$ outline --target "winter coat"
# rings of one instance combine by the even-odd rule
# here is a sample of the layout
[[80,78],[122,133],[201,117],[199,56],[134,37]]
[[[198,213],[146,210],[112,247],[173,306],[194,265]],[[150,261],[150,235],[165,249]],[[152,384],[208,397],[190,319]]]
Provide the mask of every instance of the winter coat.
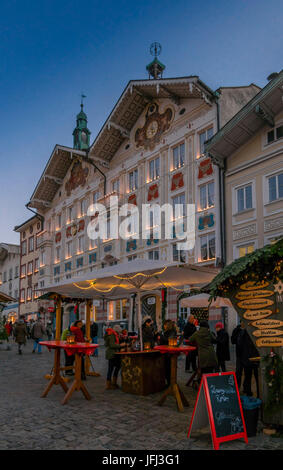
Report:
[[196,332],[196,327],[193,323],[187,322],[184,328],[183,335],[184,339],[188,339],[191,336]]
[[189,343],[194,343],[198,346],[199,368],[213,367],[217,367],[218,363],[215,351],[213,345],[214,339],[209,329],[205,327],[200,327],[199,330],[194,333],[189,339]]
[[91,338],[97,337],[98,333],[98,327],[97,323],[93,322],[90,327],[90,332]]
[[142,327],[142,336],[143,344],[146,343],[150,343],[152,349],[153,346],[154,348],[155,340],[155,336],[153,328],[150,326],[145,325],[147,324],[143,324]]
[[164,333],[161,333],[160,336],[159,344],[162,345],[168,345],[169,341],[168,342],[169,338],[176,337],[177,335],[176,329],[175,328],[171,328],[173,329],[165,330]]
[[230,360],[229,341],[229,336],[227,332],[223,329],[222,329],[217,332],[216,341],[216,354],[219,362],[229,361]]
[[82,329],[74,326],[71,326],[70,329],[71,332],[75,337],[76,342],[85,342],[84,334],[83,333]]
[[14,333],[15,341],[18,343],[22,344],[26,344],[27,330],[25,323],[23,320],[19,320],[15,325],[14,329]]
[[252,366],[252,364],[248,358],[254,357],[258,357],[259,353],[257,349],[254,345],[246,329],[244,329],[238,326],[233,330],[231,340],[232,344],[236,344],[236,353],[237,359],[239,359],[242,365],[246,367]]
[[119,343],[117,341],[117,336],[113,333],[111,333],[111,329],[107,329],[104,337],[104,341],[106,350],[105,356],[107,360],[111,359],[114,357],[115,353],[120,351],[121,347]]
[[41,339],[46,333],[45,327],[44,326],[40,321],[36,321],[33,326],[31,331],[31,335],[33,339]]

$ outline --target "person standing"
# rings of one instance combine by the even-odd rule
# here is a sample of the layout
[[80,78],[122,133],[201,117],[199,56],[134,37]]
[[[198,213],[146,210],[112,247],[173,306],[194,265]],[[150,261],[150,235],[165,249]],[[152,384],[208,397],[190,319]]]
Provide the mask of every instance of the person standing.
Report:
[[[83,331],[83,324],[81,320],[78,320],[74,322],[72,326],[70,326],[70,330],[71,332],[75,337],[76,342],[82,342],[82,343],[86,342],[85,339]],[[85,367],[84,355],[82,355],[81,370],[81,376],[82,380],[86,380]]]
[[48,321],[46,328],[46,332],[48,339],[48,341],[51,341],[53,333],[53,330],[51,321]]
[[13,333],[15,338],[15,342],[18,343],[18,354],[21,355],[22,353],[22,346],[26,344],[27,332],[27,330],[23,315],[21,315],[19,320],[15,324]]
[[189,339],[189,344],[196,344],[198,349],[199,365],[200,371],[201,369],[201,374],[209,373],[213,373],[218,366],[217,357],[213,345],[215,343],[215,339],[210,331],[208,322],[201,321],[199,330],[194,333]]
[[[168,345],[169,343],[169,338],[177,337],[177,333],[176,328],[174,322],[169,319],[168,319],[164,321],[163,327],[163,331],[159,336],[159,344],[162,345]],[[170,354],[164,354],[165,372],[165,378],[168,386],[170,385],[171,373],[171,361]]]
[[[112,328],[107,328],[105,332],[104,339],[106,350],[106,354],[105,356],[108,361],[108,366],[106,386],[106,390],[111,390],[118,389],[117,380],[119,371],[121,367],[121,358],[115,353],[120,351],[121,348],[125,347],[126,343],[120,343],[119,336],[121,334],[122,330],[119,325],[116,325]],[[113,373],[113,379],[111,378]]]
[[142,326],[142,337],[143,345],[146,343],[150,343],[150,347],[153,348],[155,344],[155,342],[156,336],[154,331],[153,324],[151,317],[147,316],[149,317],[145,317]]
[[38,354],[41,354],[41,349],[40,340],[41,342],[43,337],[46,333],[46,331],[44,326],[42,322],[40,317],[39,317],[34,324],[31,331],[31,336],[34,341],[34,343],[32,353],[35,353],[37,348],[38,348]]
[[[194,316],[190,315],[184,328],[183,335],[184,341],[185,339],[185,345],[190,336],[191,337],[197,330],[195,324],[196,320]],[[188,353],[186,356],[185,370],[190,373],[190,364],[192,364],[192,368],[194,372],[197,370],[196,360],[197,356],[197,350]]]
[[[93,344],[97,344],[98,340],[98,327],[97,323],[93,321],[91,324],[90,329],[90,333],[91,339]],[[96,348],[94,354],[93,354],[96,358],[98,355],[98,348]]]
[[222,372],[226,372],[226,366],[225,361],[229,361],[230,359],[229,341],[229,337],[228,333],[224,330],[224,326],[223,323],[219,322],[215,325],[216,334],[217,332],[216,341],[216,354],[218,361],[219,369],[219,371],[221,367]]
[[244,371],[243,391],[247,396],[253,396],[251,388],[252,372],[254,371],[256,381],[258,390],[258,370],[250,360],[251,357],[258,357],[259,355],[257,348],[254,345],[248,333],[245,328],[244,322],[242,320],[240,324],[233,330],[231,338],[231,342],[236,345],[236,377],[238,385],[239,391],[241,387],[242,375]]

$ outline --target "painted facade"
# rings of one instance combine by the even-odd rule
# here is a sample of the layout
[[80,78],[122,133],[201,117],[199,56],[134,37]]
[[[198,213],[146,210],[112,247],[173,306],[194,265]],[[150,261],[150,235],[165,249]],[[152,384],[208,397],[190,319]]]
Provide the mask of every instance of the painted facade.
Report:
[[[197,77],[186,77],[177,79],[156,79],[130,81],[104,125],[87,151],[56,145],[28,204],[44,217],[44,229],[38,236],[39,259],[45,260],[38,271],[38,282],[46,286],[88,273],[94,277],[97,270],[109,265],[140,258],[193,263],[216,266],[222,258],[219,216],[219,170],[204,153],[204,142],[217,132],[219,123],[235,114],[259,89],[254,85],[230,89],[219,89],[216,94]],[[113,239],[108,234],[105,239],[96,241],[89,238],[87,228],[97,214],[87,215],[89,206],[97,202],[103,204],[108,209],[112,195],[118,196],[119,210],[123,204],[131,203],[141,208],[142,204],[195,204],[194,218],[196,229],[195,247],[189,251],[176,250],[176,238],[158,240],[155,236],[155,221],[154,216],[148,228],[152,235],[147,239],[142,239],[141,222],[137,239]],[[114,303],[96,302],[94,317],[98,322],[128,320],[133,306],[133,299],[121,300]],[[177,318],[177,297],[183,292],[167,291],[167,317]],[[152,305],[156,305],[156,312],[160,315],[163,293],[148,293],[147,297],[155,296],[155,304],[144,302],[144,312]],[[187,213],[179,215],[187,225]],[[162,230],[167,229],[163,223]]]
[[14,244],[2,243],[0,245],[0,281],[1,291],[15,299],[15,301],[7,304],[4,308],[1,315],[6,317],[10,321],[14,322],[17,318],[18,314],[19,290],[19,283],[20,261],[20,246]]

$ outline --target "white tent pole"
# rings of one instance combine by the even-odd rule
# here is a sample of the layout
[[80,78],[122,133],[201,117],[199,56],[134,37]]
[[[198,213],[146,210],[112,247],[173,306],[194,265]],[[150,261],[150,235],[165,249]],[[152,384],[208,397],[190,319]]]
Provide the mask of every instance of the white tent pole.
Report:
[[138,322],[139,328],[140,340],[141,350],[143,350],[143,346],[142,331],[142,323],[141,306],[141,295],[139,290],[137,294],[138,308]]

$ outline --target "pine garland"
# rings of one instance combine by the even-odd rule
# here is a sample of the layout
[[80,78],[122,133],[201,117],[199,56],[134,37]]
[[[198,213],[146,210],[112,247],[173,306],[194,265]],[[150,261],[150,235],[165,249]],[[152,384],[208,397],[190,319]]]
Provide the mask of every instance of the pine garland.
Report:
[[277,411],[283,407],[283,361],[279,354],[275,354],[272,349],[271,352],[262,358],[262,360],[265,365],[265,378],[268,392],[266,401],[264,406],[266,412],[271,412]]

